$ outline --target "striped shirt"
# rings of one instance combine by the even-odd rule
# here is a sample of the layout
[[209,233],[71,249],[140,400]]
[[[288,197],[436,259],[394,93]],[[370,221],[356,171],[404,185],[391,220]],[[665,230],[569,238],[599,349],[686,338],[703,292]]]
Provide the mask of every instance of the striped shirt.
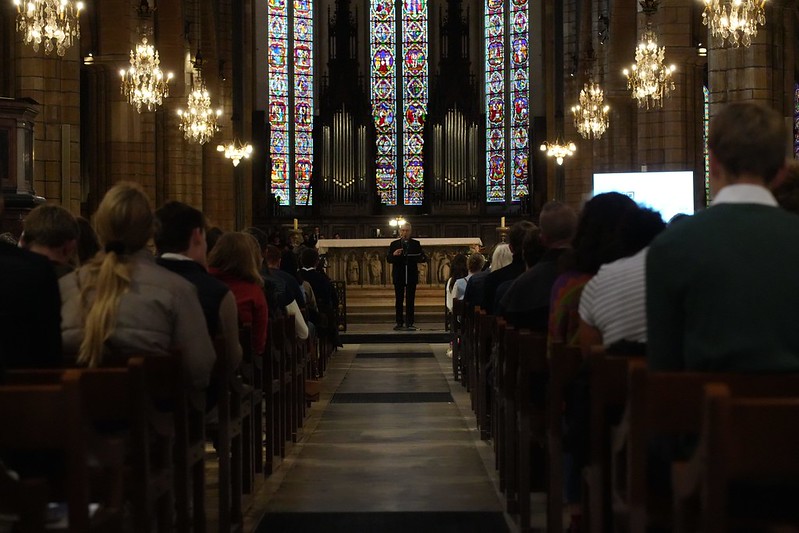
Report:
[[581,319],[589,325],[598,329],[602,335],[603,343],[606,347],[623,340],[635,342],[647,343],[646,317],[645,275],[647,247],[633,255],[602,266],[598,272],[584,287],[579,304],[579,312]]

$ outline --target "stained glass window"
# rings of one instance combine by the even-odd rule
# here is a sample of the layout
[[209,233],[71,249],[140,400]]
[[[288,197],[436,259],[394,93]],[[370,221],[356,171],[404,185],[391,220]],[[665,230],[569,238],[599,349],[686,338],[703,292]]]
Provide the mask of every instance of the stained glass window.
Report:
[[706,205],[709,205],[710,201],[710,182],[709,159],[708,141],[709,131],[709,122],[710,118],[709,109],[709,91],[707,86],[703,86],[703,143],[704,165],[704,180]]
[[486,0],[485,9],[485,23],[486,41],[485,45],[486,71],[486,192],[488,202],[501,202],[505,200],[505,112],[505,64],[504,57],[505,45],[504,0]]
[[294,0],[294,106],[295,112],[294,117],[295,135],[294,139],[295,199],[296,205],[312,205],[311,184],[313,145],[312,133],[313,129],[313,0]]
[[529,19],[529,0],[485,0],[484,8],[485,22],[486,118],[486,196],[488,202],[504,202],[509,192],[511,201],[518,201],[521,196],[529,194],[528,182],[529,172]]
[[799,83],[795,84],[794,103],[794,158],[799,160]]
[[396,52],[396,15],[394,0],[372,0],[370,13],[371,53],[372,60],[371,69],[371,95],[373,116],[376,128],[376,174],[377,190],[384,204],[397,205],[397,136],[396,111],[397,107],[396,90],[397,77],[395,60]]
[[287,0],[268,0],[268,26],[269,36],[268,40],[269,112],[269,120],[271,127],[271,139],[270,154],[272,162],[271,177],[272,192],[283,205],[290,203],[290,193],[289,150],[290,146],[288,113],[289,103],[288,29],[288,11]]
[[421,205],[423,198],[424,175],[423,168],[423,132],[427,106],[428,61],[427,14],[426,0],[404,0],[402,14],[403,96],[403,167],[404,171],[403,198],[405,205]]
[[[389,205],[398,205],[398,192],[401,188],[403,205],[421,205],[423,200],[424,173],[423,168],[423,133],[428,101],[428,29],[427,0],[401,0],[400,25],[398,29],[397,4],[394,0],[372,0],[370,5],[371,97],[373,117],[377,132],[377,144],[376,173],[377,189],[383,203]],[[396,36],[401,31],[401,43],[397,42]],[[401,92],[398,92],[398,80],[402,81]],[[401,154],[398,149],[400,139],[402,148]]]
[[[313,0],[268,0],[268,116],[271,128],[270,156],[271,160],[271,191],[282,205],[291,205],[293,192],[294,205],[312,205],[311,181],[313,154]],[[291,86],[295,90],[292,98],[290,94]],[[293,40],[289,37],[292,26]]]

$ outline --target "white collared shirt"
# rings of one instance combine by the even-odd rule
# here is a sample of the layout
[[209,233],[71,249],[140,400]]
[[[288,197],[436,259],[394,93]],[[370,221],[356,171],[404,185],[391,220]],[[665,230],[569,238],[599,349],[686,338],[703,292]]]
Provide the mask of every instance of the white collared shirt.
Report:
[[164,259],[171,260],[192,261],[194,260],[184,255],[176,253],[172,253],[166,252],[168,253],[163,253],[160,257]]
[[733,184],[725,186],[721,189],[711,202],[711,206],[722,204],[757,204],[777,207],[778,204],[772,193],[764,186],[751,184]]

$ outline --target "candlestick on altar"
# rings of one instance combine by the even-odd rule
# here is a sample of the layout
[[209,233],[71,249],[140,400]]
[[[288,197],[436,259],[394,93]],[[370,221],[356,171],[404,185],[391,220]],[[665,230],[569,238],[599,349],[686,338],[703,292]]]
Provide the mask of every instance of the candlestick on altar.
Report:
[[496,228],[499,238],[499,243],[506,243],[508,242],[507,238],[509,231],[510,228],[506,226],[501,226]]
[[296,230],[298,229],[298,219],[294,218],[293,221],[293,229]]
[[505,225],[505,217],[501,217],[501,226],[499,226],[503,228],[507,227]]

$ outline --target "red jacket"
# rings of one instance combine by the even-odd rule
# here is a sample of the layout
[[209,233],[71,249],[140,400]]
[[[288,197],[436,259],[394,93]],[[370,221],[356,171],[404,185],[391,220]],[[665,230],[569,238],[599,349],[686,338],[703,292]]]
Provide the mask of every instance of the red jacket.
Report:
[[239,324],[251,324],[252,332],[252,345],[253,353],[260,354],[265,351],[267,337],[268,315],[268,308],[262,287],[255,283],[238,278],[214,268],[209,268],[210,273],[228,286],[235,296],[238,310]]

